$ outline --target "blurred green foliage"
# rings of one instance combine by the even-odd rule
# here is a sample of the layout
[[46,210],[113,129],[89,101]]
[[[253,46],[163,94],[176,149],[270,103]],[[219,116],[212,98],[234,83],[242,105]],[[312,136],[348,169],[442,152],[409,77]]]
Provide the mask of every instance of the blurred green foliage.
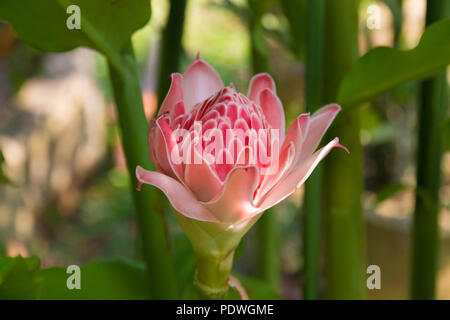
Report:
[[441,72],[450,62],[450,24],[450,20],[448,19],[436,23],[427,28],[423,35],[421,40],[417,47],[408,51],[401,51],[393,48],[379,47],[372,50],[356,61],[352,68],[343,80],[339,91],[338,100],[345,108],[354,107],[362,103],[372,99],[378,95],[407,81],[427,78]]
[[35,258],[23,258],[19,256],[14,258],[6,257],[0,257],[0,300],[9,299],[35,299],[38,295],[42,282],[37,277],[40,264],[39,259]]
[[[19,299],[61,300],[142,300],[151,298],[150,292],[148,288],[148,280],[144,265],[133,260],[117,259],[99,260],[80,266],[80,289],[68,289],[67,283],[73,272],[68,272],[66,268],[60,267],[52,267],[39,270],[39,258],[23,258],[19,256],[14,258],[6,257],[0,257],[0,299],[12,300]],[[192,283],[192,279],[195,268],[195,260],[184,254],[181,247],[174,261],[182,264],[185,268],[178,268],[178,277],[185,285],[181,295],[182,299],[194,299],[198,298],[196,290]],[[239,275],[237,276],[247,289],[248,293],[252,299],[277,299],[281,298],[268,285],[257,279],[245,276]],[[228,299],[241,299],[235,291],[231,289]],[[180,238],[182,245],[188,244],[187,239]]]
[[63,299],[61,300],[84,299],[105,299],[109,300],[116,299],[126,300],[135,299],[142,300],[151,298],[150,291],[148,287],[149,280],[143,264],[128,260],[107,260],[105,261],[97,261],[81,266],[80,270],[81,288],[69,290],[66,283],[71,274],[67,273],[65,268],[57,267],[53,267],[40,271],[39,276],[42,280],[42,288],[38,298],[44,300]]
[[449,118],[444,121],[442,126],[443,130],[443,147],[445,151],[450,151],[450,118]]

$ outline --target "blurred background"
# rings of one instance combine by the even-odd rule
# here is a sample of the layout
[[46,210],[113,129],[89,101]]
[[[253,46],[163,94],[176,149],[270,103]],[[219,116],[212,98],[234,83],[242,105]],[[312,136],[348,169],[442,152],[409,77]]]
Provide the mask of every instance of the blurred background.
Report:
[[[0,184],[0,254],[40,257],[42,266],[81,264],[94,258],[139,256],[133,205],[129,189],[130,182],[121,148],[106,62],[102,56],[88,49],[79,49],[63,54],[44,54],[22,43],[7,24],[0,22],[0,149],[3,154],[1,179],[8,179],[10,184]],[[372,299],[403,299],[409,296],[409,254],[411,217],[414,207],[416,138],[419,83],[409,82],[362,107],[360,139],[364,149],[364,187],[363,201],[367,238],[367,263],[381,266],[381,290],[368,290],[368,297]],[[238,89],[245,93],[252,74],[252,32],[258,32],[256,46],[263,46],[268,58],[268,68],[276,81],[278,93],[284,105],[288,126],[305,107],[304,86],[304,47],[293,48],[286,9],[275,1],[263,13],[259,30],[252,29],[248,3],[244,0],[189,0],[186,7],[182,40],[181,73],[198,53],[216,69],[227,84],[233,82]],[[361,55],[377,45],[409,49],[417,45],[425,25],[426,0],[398,0],[370,1],[361,1],[359,12],[359,51]],[[302,188],[270,212],[277,222],[278,235],[275,239],[278,248],[282,295],[286,299],[301,298],[302,268],[301,241]],[[135,35],[133,39],[140,68],[146,114],[150,118],[157,107],[158,78],[162,33],[168,17],[169,5],[168,0],[152,0],[152,21]],[[447,151],[441,162],[440,213],[439,217],[441,232],[437,298],[450,300],[450,155]],[[257,273],[257,239],[254,228],[246,237],[239,250],[235,268],[239,273],[251,275]],[[172,216],[168,215],[169,229],[174,245],[191,249]],[[194,268],[195,261],[184,261],[184,268]],[[306,19],[306,14],[298,16],[299,24]],[[450,82],[449,70],[446,79]]]

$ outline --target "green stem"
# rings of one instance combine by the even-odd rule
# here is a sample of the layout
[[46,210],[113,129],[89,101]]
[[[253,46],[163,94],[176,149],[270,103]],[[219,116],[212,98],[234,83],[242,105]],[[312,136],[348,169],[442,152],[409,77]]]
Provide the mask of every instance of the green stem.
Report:
[[159,101],[158,105],[160,105],[169,90],[170,85],[169,76],[175,72],[179,72],[179,65],[182,48],[182,38],[184,21],[186,4],[187,0],[170,0],[170,9],[167,22],[162,37],[162,44],[160,53],[159,76],[157,95]]
[[197,261],[197,270],[194,282],[199,290],[200,297],[206,299],[224,299],[228,290],[228,283],[229,277],[232,267],[234,253],[242,238],[253,225],[259,217],[259,214],[249,221],[234,228],[219,223],[202,221],[189,218],[174,210],[174,214],[176,219],[191,242]]
[[[322,167],[320,164],[309,178],[305,186],[305,202],[303,220],[303,255],[304,259],[303,280],[303,295],[304,299],[317,299],[318,291],[320,223],[321,201],[321,189]],[[323,57],[324,35],[325,11],[325,0],[316,0],[307,2],[306,65],[306,107],[307,111],[312,113],[322,105],[323,101]]]
[[[423,81],[421,85],[421,95],[418,119],[419,124],[417,162],[417,183],[416,200],[413,221],[412,252],[411,299],[435,299],[436,277],[438,264],[439,238],[439,226],[438,222],[440,177],[440,165],[442,153],[441,140],[442,142],[440,122],[444,119],[448,101],[446,93],[448,88],[445,73],[432,79]],[[426,25],[428,25],[438,20],[444,16],[444,1],[440,0],[427,1]]]
[[272,210],[266,210],[256,225],[256,229],[258,241],[256,250],[257,257],[256,261],[258,264],[258,273],[272,289],[278,292],[280,291],[281,275],[279,269],[279,257],[278,253],[279,245],[279,231],[277,227],[277,222],[274,215],[274,212],[269,212]]
[[[359,138],[360,130],[359,110],[340,114],[330,131],[328,137],[340,137],[341,143],[347,146],[350,151],[350,155],[336,151],[330,154],[324,162],[324,207],[326,232],[325,237],[326,277],[327,283],[326,294],[329,299],[362,299],[366,297],[365,278],[365,236],[361,200],[363,188],[362,149]],[[324,56],[324,101],[328,103],[337,100],[337,95],[340,83],[357,56],[358,0],[327,0],[326,5],[326,36]]]
[[120,66],[121,70],[117,70],[115,65],[109,64],[109,67],[122,135],[123,146],[127,162],[127,166],[131,179],[132,192],[137,214],[137,221],[143,248],[143,255],[147,265],[152,296],[156,299],[176,299],[176,286],[173,267],[165,233],[165,223],[163,214],[159,215],[155,212],[156,192],[148,187],[139,192],[136,189],[137,184],[135,176],[136,165],[140,165],[147,168],[152,168],[148,153],[147,138],[148,125],[143,111],[141,91],[139,83],[139,79],[131,42],[120,56],[121,60]]
[[[271,210],[267,210],[260,218],[256,225],[257,246],[256,251],[257,273],[275,290],[280,292],[281,275],[279,269],[279,259],[278,250],[279,238],[276,219]],[[249,1],[249,5],[251,9],[251,15],[249,23],[249,28],[251,43],[250,49],[251,53],[252,68],[254,73],[269,72],[270,69],[266,43],[262,32],[262,28],[260,20],[262,14],[259,2]]]
[[363,214],[361,204],[361,197],[363,188],[362,169],[362,149],[359,139],[360,128],[359,123],[359,110],[355,109],[350,113],[341,114],[330,132],[331,137],[339,136],[341,140],[351,151],[350,155],[343,152],[334,152],[326,161],[324,167],[324,180],[329,182],[323,184],[326,237],[325,245],[326,259],[325,267],[327,284],[326,293],[328,299],[362,299],[366,298],[365,275],[365,232]]
[[212,300],[222,300],[226,299],[229,287],[228,282],[233,263],[234,250],[225,257],[218,257],[197,255],[197,268],[194,282],[199,292],[199,296],[201,299]]

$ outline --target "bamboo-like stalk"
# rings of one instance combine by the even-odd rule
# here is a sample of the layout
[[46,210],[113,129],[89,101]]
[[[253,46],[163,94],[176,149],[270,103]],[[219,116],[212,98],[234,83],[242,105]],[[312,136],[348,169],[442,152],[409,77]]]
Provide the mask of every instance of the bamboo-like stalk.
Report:
[[[279,231],[277,227],[277,223],[272,211],[269,208],[262,216],[256,224],[257,247],[256,252],[257,271],[262,278],[276,291],[280,292],[281,275],[279,269],[279,257],[278,253],[279,243]],[[267,47],[264,47],[265,42],[262,38],[262,28],[260,20],[262,13],[256,1],[248,1],[252,12],[250,17],[249,28],[251,45],[250,49],[251,53],[251,60],[253,73],[268,72],[270,71],[268,55],[267,54]]]
[[[434,78],[423,81],[421,85],[421,93],[418,117],[419,128],[418,135],[417,168],[417,184],[414,215],[413,220],[412,247],[411,299],[435,299],[436,277],[438,264],[439,238],[439,229],[438,218],[439,208],[440,166],[442,151],[441,123],[444,118],[448,103],[447,92],[448,88],[445,73]],[[427,0],[426,26],[445,16],[444,0]]]
[[187,0],[171,0],[169,13],[166,25],[162,37],[162,43],[160,53],[159,73],[157,94],[158,100],[158,107],[161,103],[169,90],[170,85],[169,76],[175,72],[179,72],[179,64],[182,51],[182,38],[185,12]]
[[[350,151],[350,155],[343,152],[332,152],[324,162],[323,173],[324,182],[323,187],[325,223],[326,230],[325,239],[326,297],[332,299],[362,299],[366,297],[365,278],[365,236],[361,200],[363,188],[362,149],[359,136],[360,132],[359,113],[357,109],[350,112],[343,112],[338,116],[327,137],[339,137],[341,141]],[[336,101],[340,83],[357,56],[358,0],[326,0],[326,14],[324,62],[324,103]]]
[[[303,219],[303,230],[302,234],[303,238],[303,258],[304,262],[303,273],[303,295],[304,299],[317,299],[318,295],[319,261],[319,257],[321,202],[322,200],[321,191],[322,167],[320,164],[309,178],[305,186],[305,201]],[[323,56],[325,12],[325,0],[314,0],[307,3],[306,57],[306,107],[307,111],[312,113],[320,107],[323,102]]]
[[121,71],[109,64],[109,68],[119,119],[119,124],[121,129],[123,146],[126,158],[128,171],[131,177],[131,187],[137,214],[137,221],[143,249],[143,256],[146,262],[150,284],[150,289],[153,299],[173,299],[177,298],[174,270],[166,236],[164,216],[158,213],[155,209],[158,203],[155,199],[157,194],[151,188],[144,188],[139,193],[136,189],[137,183],[135,175],[136,166],[140,165],[147,168],[152,168],[148,153],[147,138],[148,126],[143,109],[141,92],[134,54],[131,43],[121,55]]
[[265,212],[256,224],[257,244],[257,257],[256,261],[258,264],[258,273],[273,290],[280,292],[281,288],[281,275],[279,267],[279,257],[278,253],[279,245],[279,231],[273,211],[272,213],[270,209]]

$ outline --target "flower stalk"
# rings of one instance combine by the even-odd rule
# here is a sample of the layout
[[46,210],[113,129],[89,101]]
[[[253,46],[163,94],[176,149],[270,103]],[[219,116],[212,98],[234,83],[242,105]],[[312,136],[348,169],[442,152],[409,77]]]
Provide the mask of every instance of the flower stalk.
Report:
[[[366,298],[365,267],[365,232],[361,200],[363,188],[362,148],[359,137],[360,131],[360,116],[358,110],[343,114],[333,126],[330,131],[331,136],[339,136],[351,152],[348,156],[341,153],[334,154],[324,167],[323,174],[324,181],[323,188],[324,199],[323,203],[326,233],[325,238],[325,246],[326,296],[330,299],[362,299]],[[326,4],[324,66],[324,101],[335,101],[342,80],[352,65],[358,53],[357,41],[358,23],[358,0],[328,0]]]
[[160,105],[169,89],[170,84],[167,80],[171,74],[178,71],[182,52],[182,37],[187,0],[171,0],[169,13],[167,23],[164,29],[161,42],[159,70],[159,76],[157,94],[158,100]]
[[[303,298],[308,300],[317,299],[318,295],[320,231],[322,193],[321,191],[322,167],[320,164],[305,185],[305,200],[302,228],[304,268],[303,266]],[[306,105],[307,111],[313,113],[320,107],[323,102],[323,58],[324,36],[325,12],[325,0],[307,1],[306,62]]]
[[235,225],[218,224],[205,221],[193,220],[174,210],[175,217],[183,230],[191,242],[197,261],[197,267],[195,275],[194,283],[198,290],[200,299],[215,300],[220,300],[225,299],[228,293],[229,285],[229,279],[232,268],[234,253],[242,238],[245,234],[258,219],[261,215],[258,215],[248,221]]
[[233,250],[224,256],[217,256],[197,254],[196,256],[198,265],[195,275],[194,283],[197,287],[200,299],[217,300],[224,300],[228,294],[229,284],[229,278],[233,263],[233,258],[235,250]]
[[[436,292],[436,278],[438,266],[439,246],[439,230],[438,217],[439,211],[440,165],[442,153],[441,122],[445,115],[448,102],[447,94],[448,88],[445,72],[434,78],[426,80],[421,83],[421,93],[418,117],[419,126],[417,156],[417,187],[413,220],[412,241],[411,299],[434,299]],[[442,0],[428,0],[427,4],[426,21],[427,26],[448,15],[445,5],[449,6]]]
[[[151,167],[147,149],[147,139],[146,134],[148,126],[146,121],[142,104],[141,92],[133,49],[131,42],[121,56],[123,66],[120,71],[110,63],[109,68],[118,114],[127,166],[131,177],[134,177],[135,165],[142,164]],[[137,223],[141,240],[144,260],[146,261],[152,296],[156,299],[176,299],[176,286],[173,266],[167,244],[163,217],[158,214],[153,206],[157,191],[148,189],[138,192],[134,182],[131,187],[137,215]]]

